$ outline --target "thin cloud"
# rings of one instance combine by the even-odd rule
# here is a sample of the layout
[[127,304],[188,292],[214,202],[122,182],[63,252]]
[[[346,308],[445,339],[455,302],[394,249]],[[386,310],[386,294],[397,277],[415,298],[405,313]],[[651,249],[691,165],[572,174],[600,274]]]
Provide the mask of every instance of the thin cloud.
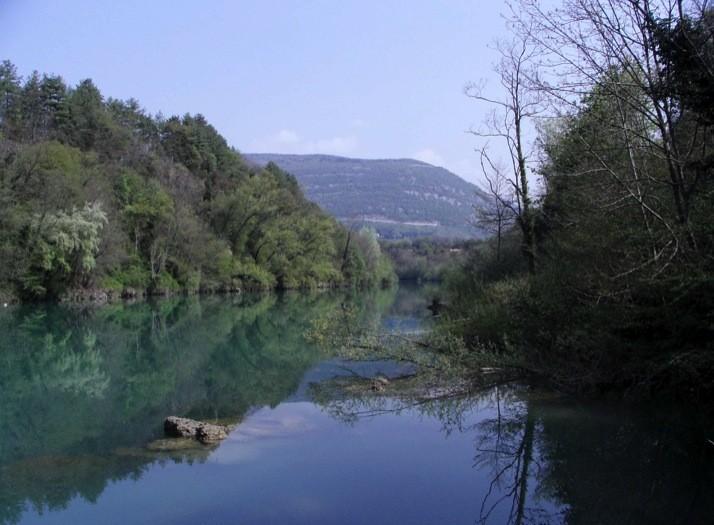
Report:
[[430,148],[425,148],[415,153],[413,156],[416,160],[419,160],[426,163],[438,166],[444,166],[444,161],[443,157],[434,150]]
[[350,154],[357,150],[359,143],[358,139],[354,136],[337,136],[313,140],[304,140],[296,131],[289,129],[282,129],[263,140],[254,142],[251,146],[252,151],[262,153],[316,154],[317,153],[323,154],[346,155]]
[[466,180],[479,186],[483,186],[483,182],[480,168],[475,159],[463,158],[455,161],[452,159],[446,159],[440,154],[432,148],[426,148],[414,153],[413,158],[429,164],[445,168],[446,169]]

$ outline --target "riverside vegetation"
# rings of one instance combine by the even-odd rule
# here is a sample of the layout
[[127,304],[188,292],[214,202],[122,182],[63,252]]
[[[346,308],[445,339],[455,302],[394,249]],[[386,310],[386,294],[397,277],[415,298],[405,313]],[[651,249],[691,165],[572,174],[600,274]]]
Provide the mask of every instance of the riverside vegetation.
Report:
[[35,73],[22,80],[11,62],[0,64],[0,296],[4,301],[118,296],[260,289],[387,285],[394,279],[390,264],[381,251],[372,231],[349,232],[304,197],[295,179],[272,163],[261,169],[248,164],[201,115],[149,116],[135,100],[105,99],[90,79],[69,88],[60,76]]
[[[710,401],[714,385],[714,231],[712,224],[714,154],[714,12],[701,3],[568,1],[555,11],[545,10],[538,2],[525,0],[511,19],[514,39],[499,46],[503,99],[489,100],[473,85],[467,92],[481,102],[494,105],[504,120],[495,119],[474,133],[505,140],[513,154],[512,172],[498,167],[486,149],[481,151],[485,174],[495,198],[495,207],[485,219],[499,234],[471,252],[465,265],[449,279],[450,310],[443,316],[442,330],[460,337],[489,362],[535,374],[564,389],[592,393],[617,392],[649,396],[665,394]],[[539,129],[533,157],[529,157],[526,125]],[[528,185],[533,176],[540,176],[544,192],[537,196]]]

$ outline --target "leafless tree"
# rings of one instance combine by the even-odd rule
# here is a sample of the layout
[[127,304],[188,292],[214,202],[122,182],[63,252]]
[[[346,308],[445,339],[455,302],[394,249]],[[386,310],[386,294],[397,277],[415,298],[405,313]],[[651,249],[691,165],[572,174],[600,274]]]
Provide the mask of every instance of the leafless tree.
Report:
[[517,212],[517,206],[513,188],[506,174],[503,169],[487,167],[487,155],[481,154],[481,166],[487,186],[486,190],[494,199],[486,205],[475,206],[473,225],[481,229],[491,232],[496,237],[496,260],[500,262],[503,233],[514,223]]
[[[691,156],[696,154],[696,143],[702,135],[696,132],[682,138],[677,124],[683,112],[680,103],[666,87],[671,83],[671,72],[657,45],[656,30],[675,28],[686,16],[701,17],[708,8],[707,2],[698,0],[564,0],[561,8],[546,9],[539,0],[521,0],[513,10],[512,24],[521,37],[531,39],[542,51],[538,72],[532,77],[537,89],[548,95],[554,106],[564,113],[576,112],[586,96],[592,94],[596,86],[614,103],[618,132],[624,139],[630,161],[627,172],[609,166],[605,158],[597,158],[603,171],[609,174],[631,202],[640,208],[649,232],[652,225],[658,225],[668,238],[659,242],[653,251],[653,260],[659,259],[667,251],[671,260],[683,246],[696,250],[697,243],[689,223],[693,193],[701,181],[701,173],[688,168]],[[645,156],[636,154],[645,150],[652,156],[662,160],[667,172],[667,181],[657,180],[638,159]],[[673,198],[671,206],[647,198],[647,186],[665,182]]]
[[[526,136],[528,129],[544,110],[544,99],[541,92],[533,88],[531,81],[540,51],[538,46],[528,32],[522,31],[515,34],[512,40],[498,42],[496,48],[500,57],[494,69],[498,76],[502,93],[498,98],[486,95],[484,83],[471,83],[464,88],[466,95],[491,107],[491,111],[481,127],[469,131],[485,142],[476,149],[479,154],[484,177],[494,187],[490,190],[500,189],[495,200],[511,212],[522,234],[522,245],[530,273],[535,272],[537,259],[535,226],[534,201],[528,175],[533,156],[532,142]],[[508,170],[503,170],[488,149],[490,139],[501,141],[507,149],[510,165]]]

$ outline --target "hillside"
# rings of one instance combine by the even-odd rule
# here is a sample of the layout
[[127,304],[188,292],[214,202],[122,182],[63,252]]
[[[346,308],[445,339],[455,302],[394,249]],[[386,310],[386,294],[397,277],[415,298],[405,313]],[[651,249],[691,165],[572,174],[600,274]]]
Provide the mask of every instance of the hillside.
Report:
[[475,206],[484,206],[489,197],[478,188],[445,169],[412,159],[371,160],[319,155],[245,154],[245,158],[263,166],[272,161],[284,170],[296,177],[308,197],[345,224],[368,224],[374,227],[382,237],[391,238],[426,236],[454,238],[479,237],[483,234],[468,224]]
[[254,289],[386,284],[392,272],[374,237],[352,234],[304,197],[295,179],[272,164],[260,169],[246,162],[201,115],[151,117],[133,100],[105,99],[90,79],[69,87],[61,77],[36,73],[23,80],[7,60],[0,65],[0,283],[0,298],[45,299],[120,296]]

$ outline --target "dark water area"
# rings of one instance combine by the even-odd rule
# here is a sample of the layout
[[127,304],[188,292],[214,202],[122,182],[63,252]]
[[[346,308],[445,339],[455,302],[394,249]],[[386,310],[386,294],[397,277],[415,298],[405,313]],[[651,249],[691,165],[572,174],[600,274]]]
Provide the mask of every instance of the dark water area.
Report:
[[[417,332],[429,327],[428,289],[406,286],[398,290],[353,294],[339,292],[231,297],[180,298],[158,302],[88,308],[56,306],[22,306],[0,310],[0,523],[172,523],[380,524],[579,523],[714,523],[714,429],[693,407],[632,407],[578,401],[520,383],[497,386],[468,397],[413,402],[408,398],[385,395],[354,399],[315,397],[315,386],[339,376],[385,374],[395,376],[407,369],[392,363],[346,363],[305,336],[321,320],[347,308],[355,313],[355,329]],[[162,421],[168,414],[238,424],[221,444],[169,450],[162,440]]]

